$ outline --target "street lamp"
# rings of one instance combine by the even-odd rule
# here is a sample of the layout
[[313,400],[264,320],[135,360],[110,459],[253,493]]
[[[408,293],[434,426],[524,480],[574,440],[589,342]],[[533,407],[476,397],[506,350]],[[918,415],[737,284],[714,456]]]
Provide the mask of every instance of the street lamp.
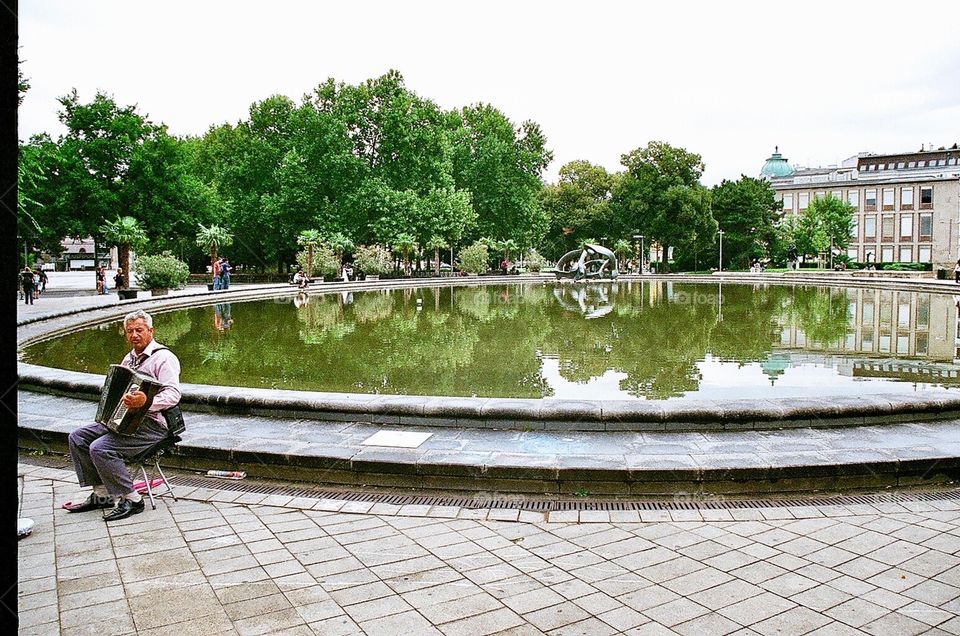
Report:
[[719,238],[719,271],[723,272],[722,267],[722,260],[723,242],[723,238],[724,230],[718,230]]
[[635,234],[632,238],[636,241],[639,240],[639,273],[643,275],[644,269],[644,254],[643,247],[644,235]]

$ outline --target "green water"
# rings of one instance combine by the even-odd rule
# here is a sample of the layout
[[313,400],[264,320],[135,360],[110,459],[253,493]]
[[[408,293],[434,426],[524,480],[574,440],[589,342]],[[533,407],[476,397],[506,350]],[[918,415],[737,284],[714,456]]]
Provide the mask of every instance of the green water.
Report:
[[[503,397],[601,399],[727,398],[866,393],[954,385],[957,307],[952,296],[887,291],[646,281],[599,284],[526,284],[324,294],[315,292],[294,302],[292,297],[202,307],[155,315],[155,338],[175,350],[182,363],[182,382],[216,385],[358,393]],[[128,350],[118,322],[35,345],[22,352],[26,362],[100,374]]]

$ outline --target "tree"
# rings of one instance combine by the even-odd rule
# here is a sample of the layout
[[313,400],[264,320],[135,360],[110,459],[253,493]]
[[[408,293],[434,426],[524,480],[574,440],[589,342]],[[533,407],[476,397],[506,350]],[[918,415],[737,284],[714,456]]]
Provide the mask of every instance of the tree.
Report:
[[313,254],[315,247],[321,243],[322,239],[320,232],[314,229],[303,230],[298,236],[297,241],[298,245],[307,247],[306,266],[306,274],[309,279],[313,276]]
[[393,248],[399,251],[402,255],[404,275],[410,276],[411,270],[409,260],[409,252],[417,247],[416,240],[412,235],[405,233],[400,233],[393,239]]
[[545,240],[547,252],[556,258],[576,247],[583,238],[589,236],[616,236],[618,231],[612,225],[610,201],[614,178],[602,167],[581,160],[568,163],[560,169],[558,183],[544,188],[542,200],[548,224]]
[[443,237],[434,234],[425,244],[425,247],[434,251],[435,272],[439,277],[440,271],[440,250],[448,247],[449,245]]
[[700,156],[662,142],[653,141],[643,148],[638,148],[622,156],[621,162],[627,169],[615,183],[612,202],[613,214],[619,228],[618,235],[625,236],[636,229],[663,247],[663,268],[667,266],[670,246],[694,249],[715,238],[717,225],[712,215],[709,193],[698,181],[705,167]]
[[147,236],[137,220],[129,216],[117,217],[115,221],[106,221],[100,231],[108,245],[117,245],[119,265],[125,274],[123,288],[128,287],[130,282],[130,250],[139,248],[147,242]]
[[802,240],[797,242],[802,254],[818,255],[828,250],[830,251],[830,264],[832,268],[833,249],[845,249],[849,242],[854,208],[841,199],[828,195],[814,200],[800,217],[799,230]]
[[355,248],[354,244],[350,238],[341,232],[336,232],[326,239],[324,243],[333,250],[338,260],[342,263],[343,255],[348,252],[352,252]]
[[154,125],[137,113],[134,106],[120,106],[107,94],[98,92],[91,103],[81,104],[77,93],[74,89],[70,94],[59,99],[62,109],[59,114],[60,121],[68,130],[59,143],[64,154],[74,160],[64,163],[63,167],[71,173],[67,176],[80,199],[75,201],[73,209],[63,210],[81,221],[84,235],[98,236],[106,218],[112,215],[129,216],[131,212],[127,206],[128,199],[122,193],[135,151],[155,130]]
[[724,256],[732,268],[746,268],[756,259],[769,257],[777,233],[775,227],[782,204],[776,200],[775,192],[768,182],[743,175],[738,181],[724,180],[711,190],[711,203],[713,216],[724,231]]
[[196,245],[210,254],[211,260],[211,269],[217,260],[219,248],[228,247],[233,244],[233,235],[226,229],[214,223],[208,227],[201,223],[199,226],[199,231],[196,236]]
[[453,172],[456,188],[470,191],[477,218],[474,236],[487,236],[498,239],[512,238],[525,246],[537,244],[546,230],[546,218],[541,204],[542,172],[552,159],[552,152],[546,148],[546,137],[535,122],[527,121],[516,127],[498,110],[488,105],[477,105],[461,109],[453,126],[452,155]]

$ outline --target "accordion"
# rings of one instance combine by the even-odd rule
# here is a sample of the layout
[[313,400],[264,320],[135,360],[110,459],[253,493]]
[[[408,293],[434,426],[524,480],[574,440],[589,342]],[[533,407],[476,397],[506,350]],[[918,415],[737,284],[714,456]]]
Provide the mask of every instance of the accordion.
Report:
[[[132,435],[137,431],[154,398],[163,386],[154,378],[120,365],[111,365],[102,388],[95,421],[106,426],[112,432],[123,435]],[[121,400],[122,396],[130,392],[139,390],[144,393],[147,399],[142,407],[135,409],[128,409]]]

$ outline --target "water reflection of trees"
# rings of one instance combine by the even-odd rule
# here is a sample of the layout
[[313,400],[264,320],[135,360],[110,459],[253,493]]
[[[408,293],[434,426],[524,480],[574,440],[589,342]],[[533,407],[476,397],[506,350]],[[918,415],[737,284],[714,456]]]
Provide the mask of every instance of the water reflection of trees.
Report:
[[[214,384],[409,394],[546,396],[552,390],[540,373],[543,356],[556,357],[562,378],[582,384],[612,371],[624,374],[620,389],[641,398],[668,398],[699,389],[699,365],[705,357],[743,364],[767,360],[785,330],[804,331],[808,343],[826,348],[845,338],[856,317],[846,315],[856,292],[809,287],[719,286],[647,281],[606,285],[599,295],[585,289],[585,304],[559,303],[555,295],[556,286],[539,284],[360,292],[349,305],[338,295],[311,294],[310,302],[298,308],[288,302],[234,303],[235,327],[222,333],[191,327],[211,323],[211,307],[157,315],[157,340],[174,346],[183,363],[184,381]],[[100,333],[83,332],[31,347],[27,361],[101,373],[128,349],[113,325]],[[581,309],[596,309],[601,301],[613,310],[586,320]],[[571,289],[560,294],[566,299],[581,298]]]

